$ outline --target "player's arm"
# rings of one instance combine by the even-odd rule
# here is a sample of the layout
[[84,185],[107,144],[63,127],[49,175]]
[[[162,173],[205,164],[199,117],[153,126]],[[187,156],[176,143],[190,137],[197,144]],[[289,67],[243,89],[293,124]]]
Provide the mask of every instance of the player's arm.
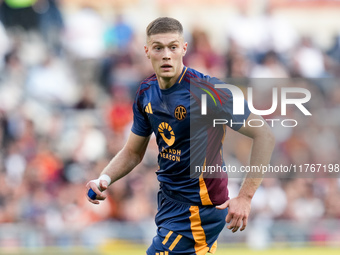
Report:
[[[139,136],[131,132],[127,141],[125,145],[121,151],[115,156],[103,170],[99,178],[99,179],[88,182],[86,186],[88,192],[91,188],[97,195],[95,201],[87,196],[88,200],[92,203],[99,204],[98,200],[102,200],[106,199],[106,195],[102,192],[107,189],[109,185],[113,183],[126,175],[136,167],[142,160],[144,156],[150,137]],[[100,188],[97,187],[98,183]]]
[[[223,204],[216,207],[219,209],[229,208],[228,214],[225,222],[230,223],[227,228],[233,231],[231,232],[236,232],[242,224],[241,231],[245,229],[250,211],[251,205],[251,200],[262,181],[263,176],[263,172],[256,173],[248,172],[241,187],[239,194],[237,197],[227,201]],[[243,134],[253,139],[252,148],[250,158],[250,165],[255,166],[268,165],[275,145],[275,138],[269,126],[261,116],[258,116],[251,113],[247,119],[260,119],[266,124],[261,127],[242,126],[238,131]]]

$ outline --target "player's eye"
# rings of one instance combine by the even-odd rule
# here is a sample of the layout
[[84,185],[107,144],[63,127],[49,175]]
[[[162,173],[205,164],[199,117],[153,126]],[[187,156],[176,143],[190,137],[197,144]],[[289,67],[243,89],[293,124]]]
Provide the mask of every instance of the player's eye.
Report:
[[177,46],[171,46],[171,50],[176,50],[177,48]]
[[161,49],[161,47],[159,46],[155,46],[154,48],[155,50],[160,51]]

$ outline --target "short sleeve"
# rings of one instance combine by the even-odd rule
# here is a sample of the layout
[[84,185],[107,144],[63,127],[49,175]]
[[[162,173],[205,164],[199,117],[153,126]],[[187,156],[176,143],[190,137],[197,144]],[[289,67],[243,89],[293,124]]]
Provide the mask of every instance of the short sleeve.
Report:
[[[216,99],[214,103],[217,107],[217,109],[212,107],[212,109],[216,109],[214,117],[220,119],[227,120],[226,126],[227,125],[234,130],[238,131],[237,130],[244,126],[246,121],[250,114],[250,111],[246,100],[243,101],[244,105],[244,110],[242,114],[234,114],[233,105],[234,107],[233,95],[229,89],[225,88],[216,88],[212,94]],[[209,77],[209,84],[222,84],[223,82],[214,77]]]
[[219,118],[228,120],[227,125],[231,128],[236,131],[246,124],[245,123],[250,114],[250,112],[247,101],[245,99],[244,102],[244,109],[243,114],[234,114],[233,107],[233,96],[230,90],[226,89],[217,89],[217,91],[220,96],[222,104],[218,107],[217,116]]
[[147,137],[152,134],[152,129],[148,118],[146,114],[143,110],[142,105],[141,105],[138,97],[137,96],[133,105],[133,113],[134,117],[133,118],[133,123],[131,131],[137,135]]

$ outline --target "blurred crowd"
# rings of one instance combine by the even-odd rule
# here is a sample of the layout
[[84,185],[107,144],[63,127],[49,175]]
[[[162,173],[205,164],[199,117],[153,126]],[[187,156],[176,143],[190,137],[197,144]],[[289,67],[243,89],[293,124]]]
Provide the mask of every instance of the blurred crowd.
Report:
[[[150,64],[144,55],[143,42],[124,14],[118,14],[109,22],[94,8],[85,5],[66,16],[57,0],[21,1],[3,0],[0,8],[0,224],[25,222],[44,229],[52,239],[64,232],[80,230],[97,222],[108,220],[138,223],[152,219],[156,212],[156,194],[158,187],[156,177],[158,149],[153,137],[143,161],[133,172],[110,187],[107,201],[97,206],[88,203],[85,196],[85,185],[87,181],[96,178],[108,162],[122,147],[130,131],[132,120],[132,102],[139,83],[153,72]],[[286,129],[275,128],[277,143],[271,164],[339,164],[340,138],[340,85],[337,81],[340,77],[340,30],[330,49],[322,49],[315,44],[313,36],[298,34],[288,21],[276,17],[274,9],[268,7],[260,16],[248,16],[246,10],[241,5],[236,16],[230,18],[229,29],[220,32],[225,34],[225,49],[215,49],[206,31],[199,27],[194,27],[185,33],[189,46],[185,64],[202,72],[222,79],[249,79],[272,78],[307,78],[300,85],[309,89],[313,99],[308,106],[314,115],[296,128]],[[340,173],[332,178],[265,178],[253,201],[252,219],[303,221],[316,222],[322,219],[340,219]],[[238,164],[246,164],[249,142],[243,137],[234,138],[230,133],[227,137],[226,161]],[[311,233],[310,241],[334,239],[335,233],[327,232],[323,235]],[[231,196],[236,195],[241,183],[241,179],[230,179]],[[257,82],[255,87],[261,91],[266,90]],[[297,113],[289,112],[290,117]]]

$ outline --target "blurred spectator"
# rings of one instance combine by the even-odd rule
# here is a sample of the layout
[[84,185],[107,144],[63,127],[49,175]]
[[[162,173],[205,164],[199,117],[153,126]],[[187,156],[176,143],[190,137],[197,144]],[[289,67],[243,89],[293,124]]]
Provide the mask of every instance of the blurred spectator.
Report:
[[54,152],[49,140],[47,139],[39,139],[38,142],[36,153],[33,158],[29,162],[29,167],[34,173],[35,179],[39,182],[48,185],[50,189],[53,186],[58,186],[61,177],[62,163],[61,161]]
[[134,55],[129,49],[129,45],[126,45],[126,51],[111,54],[106,58],[102,61],[100,69],[100,82],[103,86],[106,91],[111,94],[113,90],[119,91],[120,87],[128,92],[129,96],[134,97],[137,89],[142,79],[143,69],[139,66],[141,66],[141,62],[138,54]]
[[102,132],[94,127],[92,120],[85,118],[83,124],[79,127],[79,131],[78,140],[76,140],[76,147],[74,152],[75,154],[75,158],[81,162],[94,162],[103,158],[105,154],[106,144],[106,140]]
[[298,221],[311,222],[321,218],[323,215],[325,210],[324,205],[319,197],[316,196],[315,192],[315,188],[311,182],[309,182],[305,179],[297,179],[293,181],[296,185],[294,190],[298,193],[295,199],[291,200],[292,207],[293,211],[293,217]]
[[38,0],[34,6],[34,10],[39,14],[39,27],[41,34],[45,41],[48,47],[53,53],[57,54],[61,54],[62,48],[61,35],[63,31],[64,25],[63,18],[58,6],[59,4],[59,0]]
[[114,50],[115,52],[120,51],[125,51],[129,48],[127,46],[129,45],[132,39],[133,35],[133,30],[131,26],[124,21],[124,18],[122,14],[118,14],[114,23],[106,30],[104,35],[104,39],[106,46],[109,50]]
[[33,159],[35,157],[38,145],[37,143],[37,139],[36,128],[33,121],[30,119],[28,119],[21,115],[15,115],[17,116],[12,116],[9,120],[9,124],[10,130],[18,145],[20,152],[20,154],[24,156],[25,159],[29,161]]
[[71,15],[67,16],[65,22],[65,27],[64,44],[66,48],[75,58],[80,59],[97,59],[103,56],[104,51],[104,47],[103,38],[105,25],[103,19],[96,10],[90,7],[85,6]]
[[230,39],[229,42],[228,52],[227,53],[226,58],[227,78],[237,78],[246,77],[250,67],[250,62],[247,58],[242,52],[239,46],[234,40]]
[[77,10],[71,15],[65,16],[65,32],[63,38],[63,43],[69,58],[70,56],[71,61],[76,77],[80,84],[85,84],[89,82],[95,82],[97,79],[97,70],[100,58],[103,57],[105,50],[104,40],[103,40],[105,28],[105,24],[103,19],[97,11],[91,7],[83,6],[81,9]]
[[25,159],[20,152],[18,146],[19,145],[14,142],[12,142],[9,146],[9,147],[5,161],[6,176],[6,180],[9,186],[11,185],[15,186],[19,186],[21,185],[26,167],[26,161]]
[[288,73],[285,68],[280,61],[277,55],[274,51],[268,51],[264,56],[261,62],[260,63],[255,65],[250,72],[249,77],[252,78],[287,78],[289,77]]
[[8,122],[7,115],[6,117],[6,112],[4,111],[0,108],[0,150],[4,148],[7,148],[12,137],[9,131]]
[[[0,70],[2,69],[4,62],[4,58],[6,54],[10,49],[9,50],[10,45],[8,35],[7,37],[7,33],[1,21],[0,22],[0,46],[1,44],[0,51]],[[1,18],[1,14],[0,16]]]
[[109,125],[112,129],[114,133],[122,134],[128,127],[132,120],[132,110],[131,105],[132,103],[129,97],[128,91],[124,88],[120,88],[118,87],[112,92],[114,92],[113,99],[112,97],[112,102],[108,109],[108,123]]
[[38,15],[34,10],[33,6],[37,0],[4,0],[0,7],[0,11],[2,20],[4,24],[7,28],[16,28],[28,30],[37,30],[38,28],[39,19]]
[[8,86],[9,87],[14,87],[19,88],[21,89],[24,82],[26,78],[27,69],[20,58],[18,51],[19,50],[15,48],[11,50],[5,55],[5,64],[1,73],[2,85],[2,87],[6,87],[7,84]]
[[256,62],[261,58],[262,54],[270,49],[270,38],[268,29],[266,21],[260,16],[251,16],[249,13],[249,6],[246,0],[237,1],[236,7],[238,12],[237,15],[233,16],[228,23],[228,28],[227,33],[229,38],[233,40],[241,49],[243,54],[246,54],[251,61]]
[[294,62],[296,70],[301,77],[312,78],[321,78],[326,76],[324,58],[322,51],[313,45],[311,37],[304,36],[301,40],[300,44],[298,46],[294,55]]
[[339,35],[334,38],[334,42],[330,49],[327,51],[327,55],[325,57],[325,63],[327,71],[329,71],[333,77],[340,77],[340,35]]
[[283,213],[286,207],[288,202],[284,191],[281,185],[280,180],[272,178],[265,178],[263,181],[261,186],[255,196],[252,202],[252,206],[253,212],[256,218],[266,219],[269,220],[273,220],[280,217]]
[[290,61],[291,54],[298,41],[298,34],[293,28],[288,19],[283,19],[276,14],[274,6],[268,1],[267,5],[264,9],[264,15],[262,16],[263,20],[263,26],[266,27],[268,33],[270,38],[270,43],[269,50],[276,52],[279,56],[279,58],[284,60],[284,62]]
[[328,51],[328,55],[332,57],[339,65],[340,63],[340,35],[336,36],[335,35],[333,45],[331,47]]
[[197,27],[193,29],[191,36],[192,36],[191,40],[190,47],[188,47],[188,51],[185,58],[186,62],[185,64],[193,68],[197,68],[199,70],[206,70],[207,73],[213,73],[210,75],[220,76],[220,69],[224,69],[222,58],[214,51],[210,43],[207,33],[200,28]]
[[90,85],[86,86],[84,86],[84,87],[81,91],[81,96],[74,106],[74,108],[78,110],[95,109],[96,107],[96,95],[97,97],[96,89],[94,86]]
[[41,65],[34,67],[29,71],[27,79],[26,88],[27,94],[43,103],[48,104],[57,104],[63,106],[73,105],[78,99],[77,92],[78,92],[73,80],[73,76],[71,74],[66,68],[67,68],[62,61],[52,55],[48,55]]

